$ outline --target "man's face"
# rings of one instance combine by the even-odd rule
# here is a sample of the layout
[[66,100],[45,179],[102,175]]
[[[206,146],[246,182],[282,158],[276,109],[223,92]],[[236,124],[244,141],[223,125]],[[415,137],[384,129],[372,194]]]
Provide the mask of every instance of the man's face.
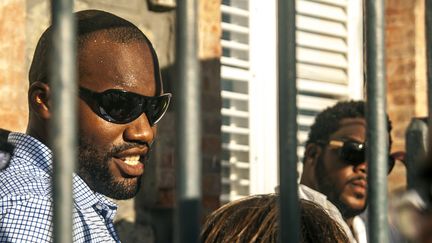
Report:
[[[156,127],[150,125],[145,114],[127,124],[117,124],[106,121],[93,112],[84,99],[79,99],[79,124],[80,134],[78,174],[89,186],[93,190],[115,199],[127,199],[135,196],[138,191],[141,177],[144,171],[144,163],[147,159],[150,147],[156,135]],[[152,55],[148,46],[140,42],[120,43],[114,42],[104,37],[103,33],[94,38],[87,41],[79,52],[79,86],[96,92],[100,92],[110,89],[118,89],[135,93],[146,96],[155,96],[161,93],[156,84]]]
[[[337,206],[345,218],[349,218],[359,214],[365,209],[367,196],[367,165],[365,161],[357,165],[352,165],[340,158],[338,149],[328,145],[323,147],[322,152],[316,167],[316,172],[318,190],[327,196],[329,200]],[[339,130],[329,136],[329,140],[344,141],[352,141],[361,143],[365,143],[366,131],[366,124],[364,118],[347,118],[341,120]]]

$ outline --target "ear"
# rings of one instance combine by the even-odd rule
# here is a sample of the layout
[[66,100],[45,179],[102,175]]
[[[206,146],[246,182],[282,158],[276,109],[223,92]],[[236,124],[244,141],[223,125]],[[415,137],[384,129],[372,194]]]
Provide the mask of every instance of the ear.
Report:
[[30,87],[29,86],[28,97],[28,101],[30,110],[42,119],[46,120],[50,119],[51,115],[50,109],[51,105],[51,99],[50,88],[48,84],[41,82],[37,81],[33,83],[32,83]]
[[322,147],[317,145],[318,144],[311,143],[307,145],[306,145],[303,162],[303,171],[301,180],[301,184],[308,186],[313,189],[317,189],[317,184],[315,172],[316,172],[316,167],[319,161],[318,161],[320,156],[323,151]]
[[307,145],[305,151],[305,157],[304,159],[305,167],[307,163],[308,165],[309,166],[315,166],[322,152],[322,147],[314,143],[311,143]]

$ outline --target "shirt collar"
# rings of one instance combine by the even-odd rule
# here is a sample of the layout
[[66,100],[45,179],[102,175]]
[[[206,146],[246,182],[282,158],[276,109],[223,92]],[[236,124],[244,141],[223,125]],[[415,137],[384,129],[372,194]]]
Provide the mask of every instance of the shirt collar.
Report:
[[333,219],[339,224],[345,232],[351,243],[358,243],[352,232],[347,224],[344,220],[338,208],[332,203],[327,199],[327,196],[305,185],[301,184],[299,186],[299,196],[301,199],[305,199],[313,202],[321,206],[329,215]]
[[367,243],[367,234],[365,224],[363,220],[358,216],[355,216],[353,220],[353,232],[358,243]]
[[93,207],[97,209],[114,210],[118,209],[115,203],[108,199],[103,195],[99,193],[92,191],[88,185],[78,175],[74,174],[73,177],[74,189],[75,203],[78,208],[85,209]]

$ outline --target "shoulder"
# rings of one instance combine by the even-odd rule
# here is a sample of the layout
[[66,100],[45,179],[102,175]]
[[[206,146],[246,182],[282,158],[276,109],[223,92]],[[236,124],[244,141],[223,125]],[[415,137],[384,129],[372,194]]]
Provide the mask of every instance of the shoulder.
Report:
[[316,203],[320,204],[323,202],[327,201],[327,197],[323,194],[305,185],[301,184],[299,186],[299,198],[302,199],[313,201]]
[[6,197],[19,197],[32,196],[39,197],[41,196],[50,197],[51,191],[51,180],[49,175],[38,167],[32,165],[23,159],[14,157],[11,162],[10,166],[6,169],[0,172],[0,199]]
[[52,222],[52,202],[50,190],[50,180],[48,176],[36,167],[32,167],[25,160],[14,158],[10,165],[7,169],[0,171],[0,242],[48,242],[52,241],[51,234]]
[[299,187],[299,198],[304,200],[311,201],[316,204],[317,204],[323,208],[330,216],[334,216],[335,215],[338,217],[342,217],[337,207],[329,201],[325,195],[309,187],[302,184],[300,184]]
[[0,242],[48,242],[52,241],[52,203],[50,198],[39,196],[11,196],[9,197],[3,197],[0,201]]

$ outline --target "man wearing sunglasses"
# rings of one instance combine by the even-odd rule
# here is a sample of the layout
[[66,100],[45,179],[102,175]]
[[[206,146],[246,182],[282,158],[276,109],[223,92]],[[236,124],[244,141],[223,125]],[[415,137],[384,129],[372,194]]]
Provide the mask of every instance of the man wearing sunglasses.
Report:
[[[74,242],[120,242],[112,222],[117,206],[106,197],[117,199],[128,199],[134,197],[139,190],[141,177],[153,143],[156,136],[156,125],[168,108],[171,95],[163,93],[157,56],[149,40],[135,25],[117,16],[103,11],[89,10],[76,13],[78,32],[77,36],[78,50],[77,54],[79,87],[77,92],[78,102],[79,138],[77,171],[73,178],[74,196],[73,234]],[[29,122],[26,134],[12,133],[8,136],[8,140],[15,148],[8,167],[0,172],[0,242],[52,242],[52,193],[51,189],[52,161],[48,130],[51,117],[52,93],[48,76],[50,60],[48,52],[51,48],[52,27],[49,27],[42,35],[37,45],[29,75],[30,86],[28,91],[29,111]]]
[[[362,243],[367,241],[365,224],[359,216],[365,209],[367,205],[367,163],[365,157],[365,152],[367,147],[366,134],[365,105],[364,101],[350,101],[346,102],[340,102],[320,113],[311,128],[306,144],[303,162],[303,171],[300,188],[300,197],[317,202],[322,205],[345,230],[352,242]],[[389,174],[394,165],[394,158],[389,154],[388,164]],[[390,137],[391,125],[388,119],[390,147],[392,142]]]

